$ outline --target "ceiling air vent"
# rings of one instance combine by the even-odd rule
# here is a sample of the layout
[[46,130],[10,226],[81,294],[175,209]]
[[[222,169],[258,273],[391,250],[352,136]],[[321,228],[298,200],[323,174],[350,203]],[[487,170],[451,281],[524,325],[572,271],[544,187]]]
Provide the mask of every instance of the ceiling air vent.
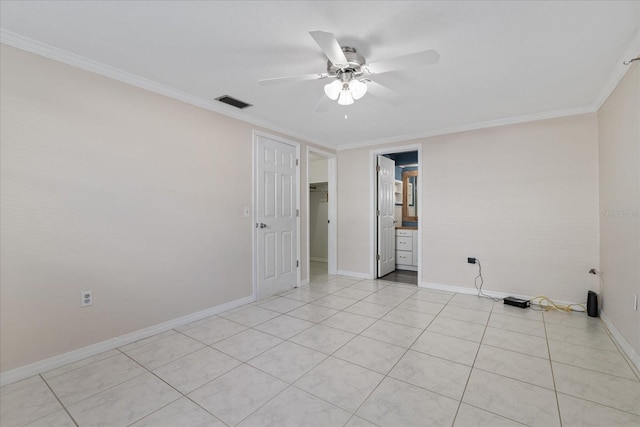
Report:
[[242,109],[252,106],[252,104],[249,104],[239,100],[227,95],[226,95],[216,98],[216,100],[221,102],[232,106],[237,108]]

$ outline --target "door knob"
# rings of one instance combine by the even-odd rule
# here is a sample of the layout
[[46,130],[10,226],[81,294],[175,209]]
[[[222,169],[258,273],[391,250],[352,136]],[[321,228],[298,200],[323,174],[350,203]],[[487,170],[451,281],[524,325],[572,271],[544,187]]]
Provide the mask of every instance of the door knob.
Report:
[[267,227],[268,226],[264,223],[256,223],[256,228],[258,228],[263,229]]

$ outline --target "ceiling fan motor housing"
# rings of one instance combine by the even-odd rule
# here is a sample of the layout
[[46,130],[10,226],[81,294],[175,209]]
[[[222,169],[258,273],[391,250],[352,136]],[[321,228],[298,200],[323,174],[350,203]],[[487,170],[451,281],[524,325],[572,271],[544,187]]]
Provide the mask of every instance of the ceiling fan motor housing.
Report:
[[338,77],[345,73],[351,73],[355,78],[363,74],[362,66],[366,64],[366,60],[362,55],[358,54],[355,48],[344,46],[342,50],[348,62],[347,64],[334,64],[329,60],[327,66],[327,71],[329,75]]

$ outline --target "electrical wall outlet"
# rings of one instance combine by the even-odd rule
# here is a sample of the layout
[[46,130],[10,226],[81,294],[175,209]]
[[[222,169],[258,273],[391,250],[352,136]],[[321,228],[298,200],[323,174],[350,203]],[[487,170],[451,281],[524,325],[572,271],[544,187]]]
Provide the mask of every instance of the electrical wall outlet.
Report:
[[86,290],[81,292],[81,307],[89,306],[93,304],[93,299],[92,290]]
[[468,257],[467,260],[468,260],[467,262],[471,264],[475,264],[476,262],[476,258],[472,257]]

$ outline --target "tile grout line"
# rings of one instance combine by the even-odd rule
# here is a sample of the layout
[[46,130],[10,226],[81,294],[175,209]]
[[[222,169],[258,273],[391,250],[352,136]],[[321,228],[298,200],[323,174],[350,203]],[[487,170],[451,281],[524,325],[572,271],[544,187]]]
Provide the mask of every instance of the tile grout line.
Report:
[[[145,372],[134,376],[118,383],[110,386],[100,391],[84,397],[79,400],[69,404],[68,406],[72,406],[79,403],[84,401],[92,397],[112,389],[120,385],[137,378],[145,374]],[[148,370],[138,362],[134,360],[128,355],[117,348],[116,348],[120,353],[130,359],[136,364],[143,368],[144,370]],[[108,358],[120,356],[119,355],[115,355]],[[66,410],[67,406],[63,404],[63,406]],[[42,374],[40,374],[41,377],[44,381],[44,378],[42,378]],[[98,363],[101,361],[98,361],[93,363]],[[93,365],[92,364],[86,365],[88,366]],[[48,382],[46,386],[49,386]],[[58,398],[57,394],[55,398]],[[61,404],[63,402],[60,400]],[[69,372],[76,371],[74,370]],[[61,374],[60,376],[65,374]],[[53,378],[57,378],[57,376]]]
[[[203,407],[186,394],[182,394],[179,390],[175,390],[182,395],[177,399],[160,408],[157,409],[150,413],[146,415],[142,418],[133,422],[129,426],[134,424],[144,419],[176,402],[181,399],[186,399],[216,419],[226,424],[216,416]],[[221,376],[225,374],[221,374]]]
[[[475,356],[468,379],[461,397],[457,411],[454,420],[455,424],[455,418],[457,418],[460,408],[463,403],[476,408],[483,411],[493,414],[499,417],[504,418],[522,425],[527,425],[517,420],[515,420],[505,415],[496,413],[486,408],[482,408],[472,404],[463,401],[468,385],[470,378],[473,373],[473,370],[477,370],[489,373],[494,375],[513,380],[529,385],[544,388],[540,386],[524,381],[493,372],[485,370],[475,366],[479,352],[482,346],[488,344],[483,344],[484,336],[489,326],[487,320],[487,324],[483,333],[483,336],[478,346],[478,349]],[[491,315],[493,314],[493,309],[495,306],[495,302],[492,308]],[[510,332],[519,333],[523,335],[527,335],[519,332],[509,331]],[[501,314],[500,312],[495,314]]]
[[[562,415],[561,411],[558,397],[558,393],[555,376],[554,368],[551,357],[550,350],[549,342],[547,331],[547,327],[546,322],[544,322],[545,340],[547,345],[547,349],[553,384],[557,410],[558,412],[558,420],[560,424],[560,427],[562,427]],[[543,314],[543,320],[544,318],[544,312]]]
[[498,417],[503,418],[523,426],[529,427],[531,426],[520,421],[516,420],[504,415],[502,415],[491,410],[477,406],[473,404],[466,402],[464,402],[464,404],[472,407],[477,409],[494,415]]
[[[43,374],[38,375],[48,388],[62,407],[65,412],[76,426],[79,427],[79,424],[71,414],[66,406],[65,406],[57,395],[46,380],[42,375]],[[41,416],[38,420],[43,418],[45,418]],[[53,414],[54,413],[44,416],[48,416]],[[31,422],[33,422],[38,421],[36,420],[35,420]]]
[[[556,394],[556,400],[558,404],[558,410],[560,421],[562,427],[562,418],[559,403],[558,394],[569,396],[574,398],[592,403],[603,407],[637,416],[640,416],[640,415],[599,402],[587,399],[581,396],[576,396],[571,394],[558,391],[555,382],[554,363],[557,364],[563,365],[585,370],[599,374],[609,376],[623,380],[638,382],[628,378],[622,377],[616,375],[587,368],[568,363],[556,361],[552,359],[550,353],[549,338],[547,338],[547,346],[549,353],[549,360],[551,368],[552,376],[554,383],[554,390]],[[621,353],[624,359],[624,354],[617,346],[614,339],[613,341],[619,353]],[[580,347],[591,348],[591,347],[578,344],[572,344]],[[611,339],[611,335],[605,326],[604,328],[610,339]],[[547,322],[545,320],[545,335],[546,333],[546,326]],[[574,329],[582,330],[582,328],[575,327]],[[562,342],[562,341],[550,339],[554,341]],[[553,325],[557,323],[548,322]],[[599,318],[601,325],[602,327],[602,322]]]
[[[169,402],[165,405],[161,407],[156,409],[148,414],[147,414],[142,417],[127,424],[129,426],[145,418],[174,403],[179,400],[183,397],[187,397],[182,392],[173,386],[157,375],[151,370],[137,361],[127,354],[121,350],[122,353],[149,373],[162,382],[178,393],[179,397]],[[128,380],[119,384],[119,385],[129,381]],[[145,374],[134,377],[137,378]],[[191,354],[195,352],[189,353]]]
[[[307,319],[300,319],[313,323],[312,325],[289,338],[289,339],[283,340],[283,342],[288,342],[317,352],[325,356],[324,359],[315,365],[310,369],[292,382],[290,383],[267,372],[259,368],[247,363],[252,359],[242,363],[265,374],[287,384],[287,386],[273,396],[257,408],[245,416],[238,424],[238,425],[272,401],[278,396],[284,392],[291,387],[293,387],[300,391],[311,395],[323,401],[328,404],[346,412],[350,414],[350,411],[347,411],[321,397],[307,391],[301,389],[295,385],[295,381],[296,382],[314,369],[318,366],[323,363],[336,352],[345,345],[347,344],[357,337],[357,335],[353,337],[346,342],[332,353],[328,354],[292,341],[290,339],[300,334],[313,327],[321,324],[319,323],[327,319],[320,320],[320,322],[314,322]],[[272,348],[268,349],[256,356],[254,358],[274,348],[273,346]],[[274,319],[270,319],[254,326],[259,326],[260,324],[265,323]],[[331,317],[338,313],[343,310],[340,310],[335,313],[327,318]],[[312,302],[308,302],[304,305],[310,305]],[[349,419],[354,415],[351,412],[351,416]],[[286,313],[281,313],[282,316]],[[325,325],[321,326],[330,327]],[[211,382],[210,380],[207,384]],[[335,328],[331,328],[334,329],[338,330]],[[283,338],[277,337],[281,339]],[[238,369],[237,368],[232,369]]]
[[460,410],[472,374],[475,367],[475,364],[486,332],[490,318],[493,313],[493,304],[492,309],[487,320],[487,323],[484,328],[482,336],[475,354],[473,363],[472,363],[466,383],[459,400],[457,408],[453,418],[452,425],[454,425]]
[[595,369],[587,368],[573,364],[556,360],[550,359],[550,362],[556,363],[557,364],[564,365],[584,370],[598,374],[604,375],[616,378],[617,379],[631,381],[635,383],[638,383],[639,381],[625,377],[621,377],[621,376],[609,373],[596,370]]
[[546,358],[522,352],[523,351],[518,351],[501,347],[494,345],[490,344],[482,343],[482,345],[509,352],[511,352],[527,356],[532,357],[543,360],[551,360]]
[[623,358],[636,377],[640,383],[640,369],[637,367],[635,365],[613,336],[613,335],[604,322],[600,316],[598,316],[599,323],[603,328],[616,348]]
[[619,412],[630,415],[637,418],[640,418],[640,414],[636,413],[630,412],[626,410],[613,407],[596,401],[587,399],[583,397],[576,396],[565,392],[558,392],[558,394],[591,403],[592,404],[609,409],[614,411]]
[[[328,358],[333,357],[337,359],[354,365],[378,374],[381,374],[371,369],[361,366],[349,361],[347,361],[333,355],[349,343],[358,337],[362,336],[361,334],[364,330],[358,334],[354,334],[354,337],[351,338],[331,353],[330,354],[324,353],[315,349],[311,348],[295,342],[289,340],[288,338],[286,341],[320,353],[326,356],[325,358],[313,367],[308,371],[291,383],[288,383],[288,387],[286,387],[279,393],[274,396],[250,414],[247,415],[243,420],[247,418],[264,406],[273,399],[277,396],[283,392],[289,387],[294,387],[302,392],[307,393],[319,399],[348,413],[351,413],[351,415],[347,421],[348,422],[356,413],[359,409],[366,401],[369,397],[377,388],[380,384],[388,375],[384,375],[377,385],[373,388],[371,392],[363,401],[354,412],[349,411],[342,408],[328,401],[321,397],[302,389],[295,385],[295,383],[314,369],[321,364],[325,362]],[[338,310],[337,312],[330,316],[317,322],[311,322],[315,324],[308,328],[289,338],[293,338],[314,326],[319,325],[331,328],[342,332],[353,333],[351,332],[345,331],[326,325],[321,325],[321,321],[322,322],[327,319],[336,315],[345,310]],[[408,348],[399,359],[396,363],[397,364],[404,355],[410,349]],[[259,370],[271,376],[274,376],[259,369],[254,367],[254,368]],[[411,296],[406,297],[402,302],[411,297]],[[415,342],[421,334],[412,341]],[[382,319],[381,318],[377,318],[376,322]],[[363,301],[361,300],[355,301],[357,302]],[[281,379],[274,377],[281,381]],[[310,321],[306,319],[302,320]],[[389,343],[384,342],[388,345]],[[368,296],[363,298],[368,298]],[[369,327],[373,325],[372,323]],[[252,365],[247,365],[252,367]],[[369,328],[367,327],[365,330]],[[312,303],[307,303],[310,304]],[[405,326],[407,325],[402,325]],[[369,337],[364,337],[367,338]],[[383,341],[378,341],[381,342]],[[395,368],[395,363],[394,366]]]
[[[121,352],[126,356],[139,365],[149,373],[177,392],[180,396],[176,399],[140,418],[128,424],[129,426],[136,423],[145,418],[161,410],[183,398],[187,399],[213,417],[222,422],[219,418],[200,405],[188,396],[188,394],[224,375],[234,369],[233,368],[226,372],[200,386],[186,394],[182,392],[170,384],[151,370],[137,361],[127,354],[122,351]],[[201,350],[202,348],[167,363],[168,364]],[[145,374],[140,375],[133,378],[136,378]],[[130,380],[119,383],[122,384]],[[240,361],[241,365],[244,362]],[[157,369],[167,364],[158,367]]]
[[[398,364],[405,356],[411,348],[412,345],[422,336],[426,329],[437,316],[437,314],[416,338],[412,342],[398,359],[378,383],[365,398],[360,405],[356,409],[353,414],[355,415],[369,399],[371,396],[378,388],[387,378],[397,379],[393,377],[389,377],[389,375]],[[406,301],[410,296],[403,300]],[[356,336],[362,336],[361,333]],[[363,336],[363,337],[368,338],[370,337]],[[443,307],[440,311],[445,308]]]
[[[102,362],[119,355],[121,353],[117,348],[113,348],[115,349],[108,350],[100,354],[106,353],[112,351],[116,351],[119,353],[91,362],[86,365],[75,368],[61,373],[56,375],[49,378],[45,378],[44,375],[52,371],[63,368],[68,365],[64,365],[58,368],[53,369],[49,371],[44,372],[34,376],[42,376],[43,380],[51,380],[60,376],[82,369],[95,363]],[[70,363],[69,365],[79,362],[86,359],[82,359],[78,361]],[[96,355],[88,357],[94,357],[98,355]]]
[[[274,378],[279,381],[283,382],[288,385],[257,408],[245,416],[238,424],[242,423],[242,422],[255,413],[289,388],[294,387],[302,392],[310,394],[317,398],[318,398],[331,405],[342,410],[344,410],[336,405],[310,393],[295,386],[294,383],[316,367],[325,361],[330,357],[332,353],[328,355],[315,349],[290,341],[290,339],[300,334],[314,326],[319,325],[322,321],[326,320],[326,318],[318,322],[314,322],[307,319],[299,319],[312,323],[312,325],[297,333],[288,339],[284,339],[283,342],[289,342],[296,345],[315,351],[322,354],[326,357],[307,372],[296,379],[290,383],[267,372],[266,372],[259,368],[252,365],[248,364],[249,361],[258,356],[274,348],[275,346],[270,348],[246,361],[240,361],[245,365],[249,366],[249,367],[257,370],[269,376]],[[208,382],[204,384],[192,391],[190,393],[212,382],[231,371],[230,370],[223,374]],[[248,328],[252,329],[256,326],[258,326],[267,322],[274,319],[274,318],[265,321],[257,324]],[[349,342],[354,339],[357,335],[356,335],[336,350],[333,352],[337,351]],[[297,308],[304,307],[306,305],[310,305],[314,300],[310,302],[307,302],[302,306]],[[279,313],[279,316],[276,316],[276,318],[286,314],[287,312],[283,313]],[[331,317],[336,314],[343,310],[338,310],[337,312],[327,318]],[[232,370],[236,369],[239,367],[232,368]],[[263,332],[255,329],[254,330],[261,332]],[[297,309],[289,310],[291,311],[296,310]],[[234,356],[228,355],[232,358]],[[288,316],[294,318],[294,316]],[[328,327],[330,326],[324,325],[322,325]],[[282,339],[281,337],[275,337]],[[223,354],[227,354],[224,351]],[[283,343],[277,344],[279,345]],[[289,298],[292,299],[294,298]],[[295,300],[298,301],[300,300]],[[295,318],[298,319],[300,318]],[[331,328],[334,329],[336,328]],[[189,396],[184,396],[187,397]],[[345,411],[348,412],[350,411]]]

